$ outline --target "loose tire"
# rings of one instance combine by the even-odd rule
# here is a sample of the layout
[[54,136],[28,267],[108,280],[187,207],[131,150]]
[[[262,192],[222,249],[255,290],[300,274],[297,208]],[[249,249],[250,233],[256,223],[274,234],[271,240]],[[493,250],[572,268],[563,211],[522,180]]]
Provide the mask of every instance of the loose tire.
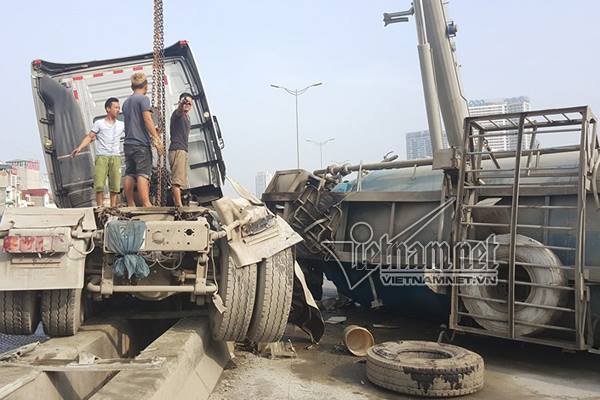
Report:
[[254,311],[247,338],[253,342],[274,342],[280,340],[284,333],[288,320],[293,294],[294,266],[294,255],[292,249],[288,248],[261,262],[258,267],[258,284]]
[[217,340],[228,341],[241,341],[245,339],[251,319],[255,300],[257,272],[257,268],[256,264],[239,267],[235,264],[234,259],[229,255],[228,244],[221,245],[220,270],[220,275],[218,283],[218,292],[226,309],[223,313],[219,313],[216,308],[212,306],[210,315],[213,339]]
[[366,371],[368,380],[378,386],[401,393],[430,397],[447,397],[464,395],[476,392],[484,386],[484,361],[478,354],[457,346],[432,342],[416,341],[398,341],[381,343],[370,348],[367,353]]
[[[565,271],[559,268],[562,264],[556,255],[549,249],[543,248],[541,243],[527,236],[517,235],[516,240],[517,245],[540,246],[539,248],[517,246],[515,256],[517,268],[515,273],[519,275],[516,280],[528,280],[534,283],[552,286],[567,286],[567,276]],[[502,286],[465,285],[460,287],[460,293],[471,297],[463,297],[464,306],[471,314],[508,321],[508,310],[506,304],[472,298],[481,297],[507,300],[506,290],[502,290]],[[565,291],[556,289],[531,286],[516,285],[516,300],[521,302],[552,307],[559,307],[564,304]],[[560,311],[543,308],[515,305],[515,320],[538,325],[547,325],[560,316]],[[508,260],[509,252],[510,234],[496,235],[496,242],[500,244],[496,251],[496,260]],[[491,331],[503,333],[507,331],[507,322],[474,317],[475,321],[484,328]],[[533,326],[515,324],[515,332],[518,337],[535,333],[543,329]],[[547,266],[547,268],[519,265],[520,262]],[[500,264],[499,272],[507,271],[508,264]]]
[[82,295],[82,289],[60,289],[56,290],[47,290],[42,292],[41,316],[43,327],[46,334],[51,337],[71,336],[76,334],[80,327],[84,319],[84,307],[82,307],[83,298]]
[[30,335],[34,333],[39,323],[39,303],[36,291],[4,291],[0,293],[0,333],[16,335]]

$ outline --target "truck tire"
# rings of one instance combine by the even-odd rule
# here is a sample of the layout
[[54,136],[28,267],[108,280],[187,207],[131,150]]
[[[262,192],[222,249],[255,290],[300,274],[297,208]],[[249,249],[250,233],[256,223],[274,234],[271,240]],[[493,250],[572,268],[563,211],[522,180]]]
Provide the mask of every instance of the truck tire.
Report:
[[0,311],[1,315],[0,322],[0,333],[15,335],[30,335],[34,333],[39,323],[39,303],[36,291],[4,291],[0,293]]
[[[565,271],[559,268],[562,264],[552,250],[546,248],[516,247],[516,269],[515,274],[518,281],[528,280],[534,283],[552,286],[567,286],[567,277]],[[516,285],[515,300],[521,302],[545,306],[556,307],[564,306],[566,292],[564,290],[520,285]],[[508,312],[506,304],[472,298],[462,297],[463,303],[466,309],[472,314],[508,321]],[[560,311],[520,305],[515,305],[515,320],[538,325],[547,325],[560,316]],[[465,285],[460,287],[460,293],[468,296],[500,299],[507,300],[508,296],[506,286],[498,285],[494,286],[472,285]],[[473,317],[478,324],[487,330],[504,333],[507,331],[507,322]],[[496,242],[500,244],[496,251],[496,260],[508,260],[510,234],[496,235]],[[544,329],[534,326],[515,324],[515,335],[520,336],[534,334]],[[516,245],[543,246],[540,242],[523,235],[516,235]],[[508,268],[508,264],[499,264],[499,274],[502,279],[502,275]],[[524,265],[519,265],[519,262],[544,265],[548,268],[535,267]]]
[[432,342],[418,341],[399,341],[382,343],[371,347],[367,352],[366,365],[367,378],[375,385],[401,393],[429,397],[447,397],[464,395],[476,392],[484,386],[484,361],[478,354],[457,346]]
[[254,311],[247,338],[252,342],[265,343],[279,341],[283,335],[287,324],[293,295],[294,265],[295,261],[292,249],[288,248],[275,254],[258,265],[258,284]]
[[84,319],[82,302],[83,300],[82,293],[82,289],[59,289],[55,290],[46,290],[42,292],[41,313],[41,317],[44,330],[47,335],[51,337],[71,336],[76,334],[80,327]]
[[218,294],[221,298],[225,309],[223,313],[219,313],[216,308],[212,305],[210,314],[212,335],[215,340],[224,341],[243,341],[246,336],[252,315],[255,299],[257,272],[257,268],[256,264],[239,267],[235,264],[233,258],[229,256],[228,247],[226,244],[220,258],[220,277],[218,283]]

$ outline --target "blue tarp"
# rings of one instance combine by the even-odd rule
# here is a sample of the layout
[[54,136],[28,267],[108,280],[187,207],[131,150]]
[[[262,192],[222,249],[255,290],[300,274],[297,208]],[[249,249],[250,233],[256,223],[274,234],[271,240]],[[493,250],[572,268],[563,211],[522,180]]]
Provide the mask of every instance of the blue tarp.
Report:
[[107,241],[106,245],[109,251],[113,252],[119,255],[113,266],[114,272],[117,276],[124,277],[126,271],[128,279],[134,276],[139,279],[147,277],[150,272],[149,268],[143,257],[138,254],[139,250],[144,242],[144,236],[146,229],[146,224],[142,221],[137,221],[133,220],[125,221],[118,220],[116,221],[110,221],[106,226],[107,231],[106,236]]

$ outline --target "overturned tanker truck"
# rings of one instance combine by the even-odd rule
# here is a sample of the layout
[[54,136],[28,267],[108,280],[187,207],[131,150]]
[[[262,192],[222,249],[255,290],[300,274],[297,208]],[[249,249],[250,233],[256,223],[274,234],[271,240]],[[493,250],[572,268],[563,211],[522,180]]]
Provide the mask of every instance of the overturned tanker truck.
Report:
[[[305,239],[298,247],[298,259],[316,296],[324,273],[342,293],[367,307],[389,306],[405,315],[449,321],[452,330],[594,352],[600,351],[600,201],[599,190],[600,145],[597,134],[597,119],[587,106],[469,117],[462,92],[451,38],[456,32],[454,24],[446,20],[442,0],[416,0],[409,11],[384,15],[385,25],[416,16],[421,69],[434,157],[427,159],[333,166],[311,173],[300,170],[277,171],[262,199]],[[451,147],[442,148],[441,113]],[[491,143],[510,143],[509,150],[497,150]]]
[[6,208],[0,224],[2,251],[0,255],[0,332],[10,334],[32,334],[40,320],[48,336],[66,336],[75,334],[93,304],[111,298],[111,308],[134,297],[144,302],[161,302],[167,304],[166,315],[176,318],[177,312],[202,307],[209,308],[213,337],[219,340],[249,340],[262,343],[278,340],[282,335],[292,309],[292,322],[299,324],[318,340],[322,333],[320,314],[303,288],[304,279],[295,262],[295,245],[302,240],[284,220],[270,212],[262,203],[233,182],[242,199],[231,199],[223,196],[221,188],[225,177],[225,166],[222,155],[223,142],[217,120],[211,113],[195,62],[187,42],[181,41],[165,49],[165,68],[166,116],[173,111],[181,92],[193,93],[189,155],[189,183],[188,204],[183,207],[138,207],[106,208],[94,204],[93,181],[94,149],[73,158],[69,155],[87,131],[87,124],[104,116],[103,102],[111,96],[124,100],[130,93],[129,76],[137,70],[152,76],[152,53],[122,58],[81,63],[61,64],[38,60],[32,63],[33,96],[46,163],[57,208]]

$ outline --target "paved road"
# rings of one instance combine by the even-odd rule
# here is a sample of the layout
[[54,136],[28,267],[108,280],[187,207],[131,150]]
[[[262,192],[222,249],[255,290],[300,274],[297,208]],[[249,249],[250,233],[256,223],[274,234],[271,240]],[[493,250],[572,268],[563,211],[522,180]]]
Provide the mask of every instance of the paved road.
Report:
[[[210,400],[259,399],[330,400],[403,399],[407,397],[374,386],[366,379],[365,365],[361,360],[346,353],[340,345],[344,325],[326,325],[326,335],[317,347],[306,349],[308,343],[304,333],[290,326],[287,333],[299,356],[294,359],[270,360],[250,353],[238,351],[230,369],[226,370]],[[550,347],[512,342],[493,338],[457,335],[453,343],[475,351],[483,356],[486,364],[485,387],[478,393],[461,398],[468,399],[502,400],[516,398],[528,400],[549,399],[600,399],[600,356],[587,353],[568,353]],[[437,340],[439,323],[406,319],[383,313],[336,310],[325,315],[346,315],[349,323],[363,325],[371,330],[377,342],[405,339],[422,340]],[[384,323],[400,327],[393,329],[372,329],[372,323]]]

